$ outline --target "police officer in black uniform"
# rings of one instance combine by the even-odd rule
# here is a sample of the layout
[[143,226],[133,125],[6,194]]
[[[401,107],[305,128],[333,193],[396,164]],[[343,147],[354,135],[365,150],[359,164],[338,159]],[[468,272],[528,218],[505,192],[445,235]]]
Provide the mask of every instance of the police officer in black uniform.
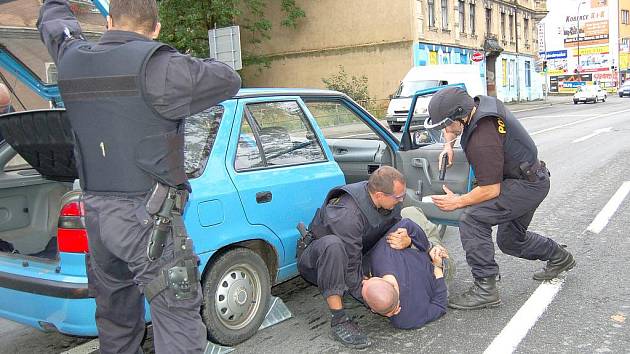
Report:
[[550,187],[549,173],[544,163],[538,160],[537,148],[526,130],[502,102],[492,97],[484,96],[470,97],[465,90],[453,86],[439,91],[432,97],[428,108],[430,118],[424,123],[427,129],[444,129],[445,143],[443,154],[447,154],[449,167],[453,162],[453,146],[457,136],[461,135],[461,145],[475,173],[477,186],[467,194],[457,196],[444,186],[445,195],[434,196],[433,201],[441,210],[448,211],[465,208],[459,222],[461,241],[475,282],[467,292],[449,299],[449,307],[459,309],[475,309],[499,305],[501,300],[496,285],[499,269],[495,261],[491,227],[498,224],[497,243],[502,252],[523,259],[548,261],[541,271],[534,273],[533,278],[537,280],[549,280],[574,267],[575,261],[572,255],[562,246],[548,238],[527,230],[536,209],[547,195]]
[[198,278],[198,260],[181,219],[189,187],[184,167],[184,118],[208,108],[236,94],[240,86],[240,77],[228,66],[213,60],[196,59],[152,39],[158,36],[160,29],[156,0],[111,0],[107,30],[96,44],[82,38],[81,29],[66,0],[46,0],[42,6],[38,26],[42,39],[57,66],[60,90],[75,137],[75,154],[83,195],[90,252],[87,266],[89,289],[96,299],[96,317],[101,353],[142,353],[140,346],[145,331],[144,298],[150,303],[156,353],[201,353],[205,349],[207,334],[200,315],[202,295]]
[[345,345],[356,349],[367,348],[371,343],[355,322],[350,319],[343,310],[342,296],[347,293],[362,302],[361,290],[364,273],[362,264],[368,260],[363,257],[393,226],[393,231],[386,236],[392,248],[403,249],[411,246],[411,239],[404,227],[398,228],[394,225],[401,221],[400,204],[404,199],[406,191],[406,185],[404,177],[400,172],[390,166],[383,166],[376,170],[368,180],[335,188],[329,192],[322,207],[318,209],[314,218],[309,227],[310,237],[314,238],[303,251],[298,247],[298,269],[303,278],[318,286],[332,314],[331,325],[331,337]]

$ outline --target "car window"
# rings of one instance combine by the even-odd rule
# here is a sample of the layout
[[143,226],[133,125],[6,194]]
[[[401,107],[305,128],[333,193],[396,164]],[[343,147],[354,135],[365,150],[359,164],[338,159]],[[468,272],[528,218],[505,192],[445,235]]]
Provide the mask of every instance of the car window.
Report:
[[12,171],[31,169],[32,167],[18,154],[17,153],[14,157],[5,164],[4,169],[5,172]]
[[296,101],[284,101],[280,102],[251,103],[245,106],[235,161],[235,170],[240,171],[255,168],[260,168],[303,164],[323,161],[327,161],[322,147],[304,113]]
[[185,121],[185,168],[189,178],[194,178],[199,176],[203,172],[217,135],[224,111],[224,107],[219,105],[210,108],[189,117]]
[[306,104],[309,110],[314,117],[322,131],[326,139],[357,139],[380,140],[380,137],[351,110],[340,101],[316,101],[307,99]]

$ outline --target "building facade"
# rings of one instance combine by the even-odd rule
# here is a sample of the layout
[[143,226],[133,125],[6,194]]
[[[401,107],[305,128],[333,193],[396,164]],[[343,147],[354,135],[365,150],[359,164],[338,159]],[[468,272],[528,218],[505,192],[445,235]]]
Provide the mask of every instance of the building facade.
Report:
[[541,50],[541,57],[546,57],[548,71],[550,92],[571,93],[583,84],[597,84],[613,92],[628,76],[628,58],[630,39],[630,0],[568,0],[561,2],[549,2],[549,12],[542,22],[543,43],[539,46]]
[[[546,2],[531,0],[410,0],[402,1],[352,0],[340,1],[324,0],[315,2],[303,0],[297,2],[305,10],[307,17],[294,30],[280,27],[281,9],[270,7],[266,13],[273,14],[271,39],[254,50],[271,58],[271,68],[259,72],[253,68],[246,68],[243,72],[247,86],[290,86],[323,87],[322,80],[339,71],[339,65],[352,75],[368,77],[370,95],[378,100],[386,98],[396,90],[402,78],[412,66],[452,64],[470,65],[479,70],[480,78],[487,83],[487,93],[505,101],[542,99],[543,80],[536,70],[537,50],[537,24],[546,13]],[[243,46],[248,47],[247,34],[243,33]]]

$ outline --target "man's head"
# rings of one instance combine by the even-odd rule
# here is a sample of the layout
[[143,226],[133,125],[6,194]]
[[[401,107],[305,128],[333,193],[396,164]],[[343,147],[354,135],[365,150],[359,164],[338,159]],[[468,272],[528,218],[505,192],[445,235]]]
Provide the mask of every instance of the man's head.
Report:
[[388,166],[382,166],[372,173],[368,181],[368,191],[376,207],[391,210],[399,203],[403,201],[406,193],[406,184],[404,176],[399,171],[392,167]]
[[10,93],[8,89],[4,84],[0,83],[0,114],[8,113],[11,101],[11,97]]
[[363,299],[373,312],[386,317],[390,317],[399,313],[400,309],[399,293],[396,287],[390,282],[383,278],[377,277],[373,277],[363,281],[362,294]]
[[161,26],[158,19],[158,7],[155,0],[111,0],[109,7],[109,15],[107,18],[108,30],[119,30],[135,32],[146,36],[150,38],[156,38],[159,34]]
[[464,124],[469,121],[476,108],[474,100],[464,89],[457,87],[449,87],[439,91],[433,95],[429,103],[428,109],[429,117],[425,123],[425,128],[430,129],[444,129],[448,132],[460,135],[463,130]]

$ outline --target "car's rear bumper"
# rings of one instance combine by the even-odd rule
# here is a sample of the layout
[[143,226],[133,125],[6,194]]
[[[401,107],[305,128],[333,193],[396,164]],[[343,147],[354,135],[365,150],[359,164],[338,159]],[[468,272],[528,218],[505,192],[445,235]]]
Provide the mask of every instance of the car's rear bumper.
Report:
[[[404,124],[406,121],[408,117],[407,115],[399,115],[389,116],[390,115],[386,116],[386,119],[388,123]],[[415,115],[412,117],[412,121],[419,121],[424,122],[425,119],[428,118],[428,115]]]
[[[97,332],[94,314],[96,306],[94,299],[87,297],[87,288],[85,284],[54,284],[35,282],[30,284],[23,279],[16,280],[13,276],[7,277],[6,273],[1,273],[0,288],[0,316],[7,319],[45,331],[57,331],[65,334],[81,336],[96,336]],[[7,281],[11,284],[13,288],[7,287]],[[13,289],[19,288],[24,290]]]
[[84,299],[89,298],[87,283],[71,283],[30,277],[2,272],[0,272],[0,286],[17,291],[24,292],[51,297],[69,299]]

